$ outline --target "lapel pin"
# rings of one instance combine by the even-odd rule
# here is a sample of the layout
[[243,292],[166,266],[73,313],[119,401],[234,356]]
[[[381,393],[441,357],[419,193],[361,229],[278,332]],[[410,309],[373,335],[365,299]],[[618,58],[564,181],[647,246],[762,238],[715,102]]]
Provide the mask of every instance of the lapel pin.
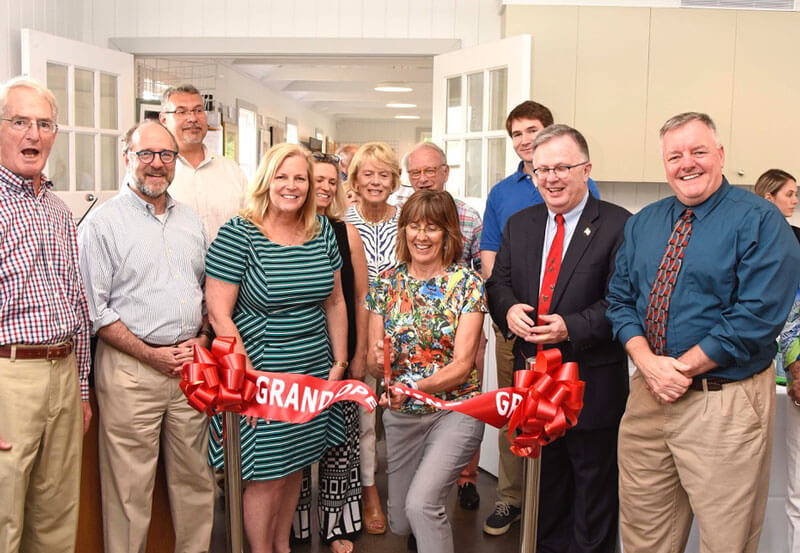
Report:
[[583,232],[586,236],[590,236],[591,232],[591,229],[588,227],[586,227]]

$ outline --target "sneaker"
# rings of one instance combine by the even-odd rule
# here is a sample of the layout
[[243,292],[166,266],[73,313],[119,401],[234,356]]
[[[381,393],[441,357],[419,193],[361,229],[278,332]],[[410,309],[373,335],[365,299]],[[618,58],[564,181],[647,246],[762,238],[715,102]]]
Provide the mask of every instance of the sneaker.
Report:
[[486,534],[497,536],[505,534],[510,528],[513,523],[520,520],[521,508],[502,502],[496,504],[494,512],[486,519],[483,529]]
[[461,508],[468,510],[476,510],[480,503],[480,498],[476,486],[472,483],[468,483],[458,487],[458,497]]

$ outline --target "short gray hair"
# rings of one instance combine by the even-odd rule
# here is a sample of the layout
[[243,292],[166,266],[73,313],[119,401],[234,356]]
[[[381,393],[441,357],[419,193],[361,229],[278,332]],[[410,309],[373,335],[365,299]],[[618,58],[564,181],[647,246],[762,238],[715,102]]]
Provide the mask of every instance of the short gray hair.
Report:
[[589,150],[587,142],[585,138],[578,130],[563,124],[555,124],[541,130],[533,141],[532,148],[532,154],[540,146],[545,143],[563,136],[569,136],[576,144],[588,162],[590,159]]
[[434,143],[430,142],[421,142],[417,144],[404,156],[403,163],[405,169],[408,170],[408,161],[412,154],[423,149],[429,149],[435,151],[441,158],[443,166],[447,164],[447,157],[443,149]]
[[193,85],[186,83],[178,86],[168,88],[161,94],[161,109],[162,111],[166,110],[170,101],[170,97],[175,94],[180,94],[180,93],[196,95],[200,96],[202,100],[202,95],[198,89]]
[[27,76],[22,75],[13,78],[0,85],[0,114],[5,115],[5,111],[7,102],[7,96],[12,89],[19,88],[26,88],[34,91],[46,99],[50,105],[52,113],[53,120],[57,122],[58,114],[58,108],[55,96],[50,90],[37,81]]
[[717,143],[719,143],[716,126],[710,116],[705,113],[697,112],[684,112],[670,118],[664,123],[659,132],[659,138],[663,140],[666,133],[670,131],[681,127],[693,121],[698,121],[706,125],[712,132]]

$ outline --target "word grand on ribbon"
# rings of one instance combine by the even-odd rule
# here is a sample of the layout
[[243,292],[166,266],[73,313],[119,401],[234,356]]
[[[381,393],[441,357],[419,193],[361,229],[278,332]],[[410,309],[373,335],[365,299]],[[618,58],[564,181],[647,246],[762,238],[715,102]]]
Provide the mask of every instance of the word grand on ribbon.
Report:
[[211,351],[195,344],[193,362],[184,364],[181,370],[182,378],[180,386],[192,407],[211,416],[222,411],[234,411],[246,416],[254,416],[270,421],[280,421],[298,423],[308,422],[330,405],[339,401],[354,401],[371,411],[377,406],[377,399],[373,391],[361,382],[355,380],[331,381],[306,375],[257,371],[246,368],[246,356],[234,351],[235,337],[218,337],[213,341]]

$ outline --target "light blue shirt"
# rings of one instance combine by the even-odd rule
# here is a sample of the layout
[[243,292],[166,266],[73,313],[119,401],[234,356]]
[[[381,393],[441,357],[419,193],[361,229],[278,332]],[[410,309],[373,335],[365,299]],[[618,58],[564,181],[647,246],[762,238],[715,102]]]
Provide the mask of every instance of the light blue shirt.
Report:
[[155,214],[154,206],[137,196],[125,182],[119,193],[88,216],[78,229],[79,259],[80,270],[85,285],[93,332],[119,320],[137,337],[150,344],[163,345],[175,344],[197,335],[203,320],[203,290],[205,274],[205,257],[208,244],[203,224],[198,215],[187,205],[177,202],[167,193],[167,204],[163,223]]
[[[563,214],[564,218],[564,239],[562,251],[562,261],[571,241],[581,215],[587,203],[589,192],[587,191],[580,203],[570,211]],[[557,224],[555,220],[555,213],[548,209],[548,214],[542,251],[542,258],[540,274],[540,289],[544,274],[545,267],[548,255],[557,231]]]

